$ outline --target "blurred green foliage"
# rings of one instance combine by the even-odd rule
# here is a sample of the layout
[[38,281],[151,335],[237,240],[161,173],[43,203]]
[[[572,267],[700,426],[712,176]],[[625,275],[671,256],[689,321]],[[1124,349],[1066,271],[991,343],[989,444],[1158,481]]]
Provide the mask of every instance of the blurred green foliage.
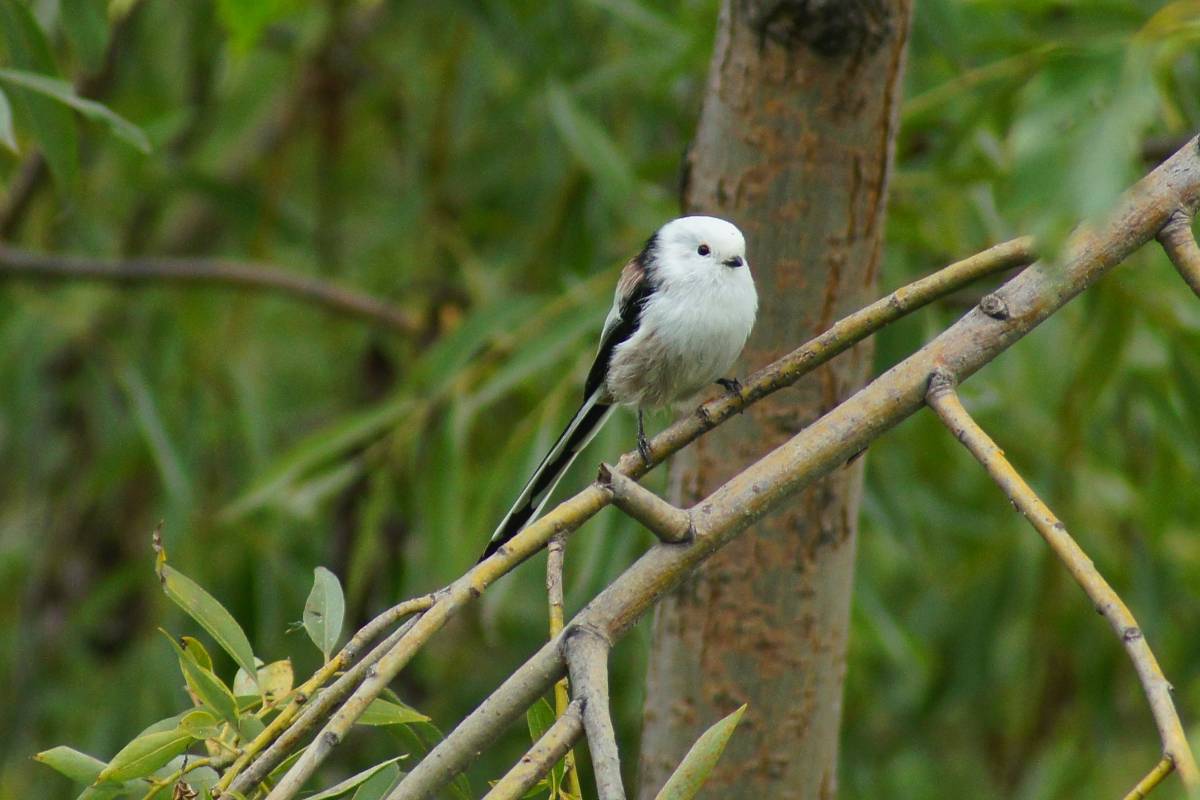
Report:
[[[527,473],[573,409],[618,265],[675,207],[678,166],[698,113],[715,24],[716,0],[285,2],[277,0],[0,0],[0,67],[59,77],[145,131],[154,149],[146,156],[49,96],[1,81],[19,155],[0,150],[0,176],[15,195],[43,152],[48,168],[1,227],[23,246],[102,255],[181,252],[259,258],[363,288],[421,315],[426,331],[409,341],[285,301],[218,291],[6,284],[0,291],[0,799],[74,796],[74,788],[29,757],[60,743],[107,759],[148,724],[185,705],[176,654],[155,630],[203,635],[161,595],[149,538],[159,519],[174,562],[230,607],[265,661],[291,656],[300,677],[322,661],[290,626],[301,619],[317,564],[342,577],[348,631],[392,600],[436,587],[467,567]],[[1158,743],[1132,671],[1111,634],[970,457],[924,413],[878,443],[869,454],[842,744],[842,796],[1055,798],[1118,795],[1157,760]],[[885,284],[893,286],[1000,239],[1035,231],[1053,246],[1077,219],[1096,214],[1147,167],[1144,142],[1194,132],[1200,122],[1198,3],[925,0],[917,4],[890,209]],[[1135,611],[1176,690],[1185,721],[1200,720],[1200,530],[1200,307],[1155,248],[1148,248],[964,387],[966,402],[1070,527]],[[431,643],[395,688],[444,729],[465,714],[541,641],[545,615],[540,559],[507,578]],[[567,556],[568,614],[622,569],[650,539],[608,511],[572,539]],[[613,696],[624,753],[636,753],[645,628],[614,651]],[[892,364],[957,317],[972,300],[959,297],[893,327],[878,338],[878,366]],[[327,785],[394,754],[398,745],[359,734],[321,776]],[[578,488],[600,459],[629,448],[633,426],[619,415],[563,484]],[[527,744],[518,727],[472,771],[476,789],[500,774]],[[229,679],[235,664],[210,643],[215,671]]]

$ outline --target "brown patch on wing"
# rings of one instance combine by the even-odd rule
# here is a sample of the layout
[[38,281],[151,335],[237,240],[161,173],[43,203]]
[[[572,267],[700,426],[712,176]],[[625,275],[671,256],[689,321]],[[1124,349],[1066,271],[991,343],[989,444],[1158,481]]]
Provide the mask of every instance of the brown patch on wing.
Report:
[[633,258],[623,268],[617,286],[618,305],[623,311],[635,295],[638,289],[646,279],[646,269],[639,259]]

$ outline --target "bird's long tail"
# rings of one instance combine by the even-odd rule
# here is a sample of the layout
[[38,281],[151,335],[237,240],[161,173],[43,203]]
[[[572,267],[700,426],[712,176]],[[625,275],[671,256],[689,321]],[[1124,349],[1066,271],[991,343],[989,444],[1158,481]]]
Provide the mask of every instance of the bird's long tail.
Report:
[[612,414],[613,406],[598,402],[598,389],[583,404],[528,481],[512,507],[496,529],[480,561],[489,557],[537,517],[555,486],[579,453],[591,440]]

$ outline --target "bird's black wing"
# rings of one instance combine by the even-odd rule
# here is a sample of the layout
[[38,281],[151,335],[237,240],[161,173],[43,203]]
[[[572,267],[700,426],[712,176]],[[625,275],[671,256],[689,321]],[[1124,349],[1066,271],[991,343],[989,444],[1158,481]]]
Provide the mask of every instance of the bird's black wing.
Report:
[[617,346],[629,339],[640,328],[641,314],[646,302],[654,293],[652,277],[643,260],[642,255],[625,265],[618,285],[616,301],[604,328],[597,354],[589,371],[585,384],[584,397],[589,398],[602,387],[614,352]]
[[494,533],[481,559],[489,557],[538,516],[554,487],[578,454],[611,416],[613,409],[603,384],[615,348],[634,334],[639,327],[642,309],[654,292],[650,268],[655,242],[652,236],[639,256],[626,264],[619,280],[613,307],[604,327],[599,348],[586,380],[583,403],[549,452],[543,459]]

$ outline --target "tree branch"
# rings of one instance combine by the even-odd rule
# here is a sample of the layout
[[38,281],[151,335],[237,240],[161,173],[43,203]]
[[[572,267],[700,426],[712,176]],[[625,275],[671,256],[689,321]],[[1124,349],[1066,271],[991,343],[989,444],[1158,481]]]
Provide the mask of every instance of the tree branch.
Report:
[[582,710],[583,701],[575,700],[538,741],[502,779],[485,795],[484,800],[519,800],[550,771],[557,762],[566,755],[583,731]]
[[[1081,229],[1070,239],[1058,264],[1035,263],[932,341],[693,506],[694,540],[685,546],[656,544],[574,618],[573,624],[591,626],[615,641],[660,597],[683,581],[698,565],[760,517],[820,477],[834,469],[923,406],[929,376],[940,366],[960,381],[984,366],[1158,233],[1175,209],[1193,211],[1200,202],[1200,153],[1197,138],[1127,192],[1101,229]],[[540,649],[436,747],[389,793],[388,800],[426,798],[459,772],[562,673],[565,665],[554,641]],[[606,503],[606,492],[595,485],[557,507],[453,585],[443,615],[448,617],[456,586],[465,582],[479,592],[496,575],[541,547],[551,534],[575,527]],[[769,392],[776,381],[791,382],[810,362],[808,345],[755,376],[739,398],[721,398],[703,406],[705,413],[684,420],[657,437],[653,452],[664,455],[678,449],[676,437],[690,441],[695,419],[711,425],[709,413],[734,413],[742,401]],[[411,635],[431,635],[442,604],[437,604],[421,620]],[[636,475],[638,456],[630,453],[617,468]],[[826,343],[825,347],[843,349],[850,343]]]
[[1117,634],[1132,661],[1147,698],[1162,742],[1164,755],[1174,763],[1186,788],[1190,791],[1200,789],[1200,776],[1171,697],[1171,688],[1132,613],[1096,569],[1092,561],[1070,535],[1065,526],[1022,478],[995,443],[971,417],[956,394],[954,378],[936,371],[929,383],[927,402],[958,440],[967,448],[1043,538]]
[[692,534],[691,518],[687,512],[674,506],[643,487],[634,480],[622,474],[606,464],[601,464],[597,480],[598,485],[610,492],[611,503],[650,530],[664,543],[680,543],[688,540]]
[[[549,637],[553,639],[561,633],[564,627],[564,606],[563,583],[565,535],[559,535],[552,538],[547,546],[547,564],[546,583],[549,617]],[[564,758],[564,776],[563,781],[566,793],[575,798],[581,798],[579,780],[573,752],[568,748]],[[566,714],[570,703],[569,682],[566,678],[557,681],[554,687],[555,709],[556,718]]]
[[625,792],[622,783],[618,750],[609,707],[608,667],[607,661],[611,643],[602,633],[583,626],[574,626],[561,638],[572,685],[577,698],[583,700],[583,719],[596,782],[599,800],[625,800]]
[[1140,780],[1138,784],[1125,796],[1124,800],[1142,800],[1174,769],[1174,764],[1169,756],[1164,756],[1152,770]]
[[[399,604],[378,616],[356,634],[346,646],[307,683],[297,692],[297,696],[264,731],[247,745],[243,754],[223,776],[218,784],[218,789],[245,794],[262,780],[289,755],[304,737],[326,718],[336,704],[361,682],[375,664],[410,631],[420,617],[411,619],[355,663],[360,651],[386,627],[383,621],[388,618],[397,621],[407,614],[420,612],[432,606],[434,595],[427,595]],[[313,698],[312,693],[340,669],[346,670],[340,677]],[[260,752],[259,757],[251,763],[251,759]]]
[[0,244],[0,278],[21,278],[47,281],[88,280],[130,285],[163,283],[234,288],[273,292],[308,302],[333,312],[362,319],[405,335],[413,335],[420,331],[418,322],[406,312],[364,293],[269,266],[251,263],[199,258],[139,258],[123,260],[100,260],[77,256],[36,253]]
[[1172,215],[1159,233],[1157,238],[1173,264],[1194,293],[1200,296],[1200,247],[1197,243],[1192,227],[1194,216],[1180,209]]

